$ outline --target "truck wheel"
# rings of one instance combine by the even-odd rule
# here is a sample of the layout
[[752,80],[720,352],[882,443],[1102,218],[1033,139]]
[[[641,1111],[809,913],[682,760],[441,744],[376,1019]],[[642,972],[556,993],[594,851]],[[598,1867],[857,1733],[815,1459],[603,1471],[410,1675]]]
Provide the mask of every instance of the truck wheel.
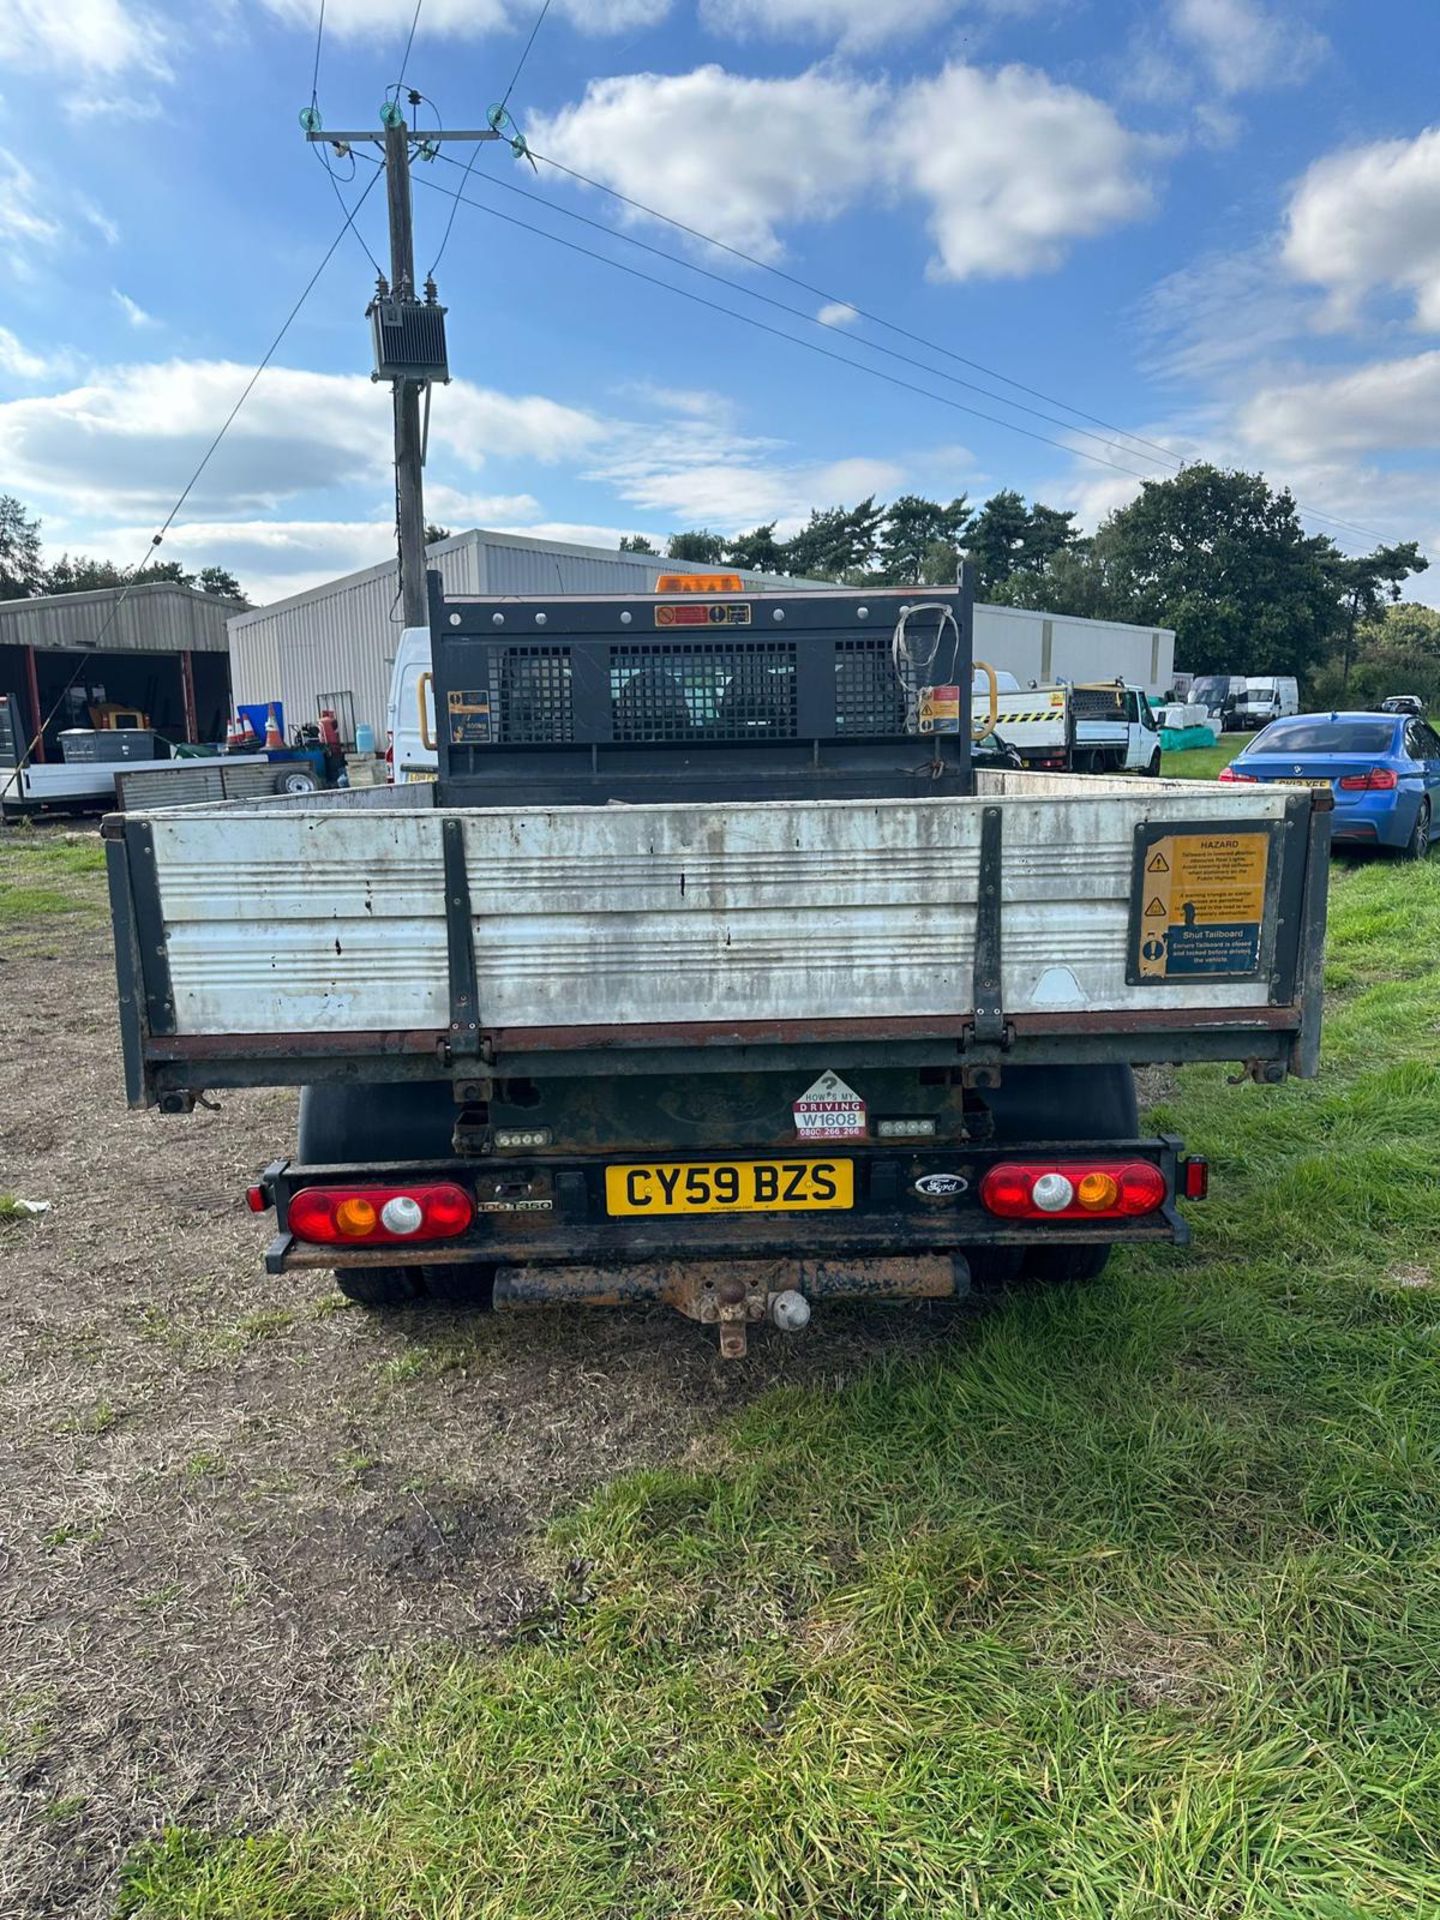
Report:
[[[449,1159],[455,1109],[448,1081],[306,1086],[301,1090],[296,1157],[302,1165],[320,1166],[398,1160]],[[490,1304],[494,1270],[489,1264],[442,1264],[334,1269],[335,1284],[346,1297],[371,1308],[395,1308],[427,1301],[485,1310]]]
[[1152,755],[1151,759],[1145,770],[1146,777],[1157,778],[1161,775],[1161,751],[1158,747]]
[[[1139,1131],[1138,1105],[1133,1072],[1127,1065],[1010,1069],[990,1098],[997,1139],[1035,1144],[1050,1141],[1098,1141],[1135,1138]],[[1053,1244],[1025,1248],[1022,1272],[1041,1282],[1075,1282],[1094,1278],[1103,1270],[1112,1250],[1108,1243]]]

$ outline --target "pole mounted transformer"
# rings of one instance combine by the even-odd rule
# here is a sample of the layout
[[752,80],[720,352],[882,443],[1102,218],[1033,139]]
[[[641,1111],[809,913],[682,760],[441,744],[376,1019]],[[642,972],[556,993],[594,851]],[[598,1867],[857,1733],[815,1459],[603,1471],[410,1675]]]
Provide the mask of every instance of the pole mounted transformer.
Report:
[[377,295],[370,305],[375,380],[406,380],[418,383],[449,383],[445,322],[447,309],[434,298],[432,282],[425,301]]
[[380,130],[324,132],[314,106],[300,115],[308,141],[331,144],[340,152],[362,143],[377,142],[384,151],[391,259],[390,284],[380,283],[367,309],[371,323],[375,380],[390,381],[393,393],[395,478],[401,599],[405,626],[425,626],[428,618],[423,481],[426,436],[421,427],[420,395],[426,393],[426,427],[431,385],[450,382],[445,326],[446,308],[438,303],[433,280],[427,280],[422,300],[416,292],[410,176],[411,142],[416,141],[422,158],[432,158],[440,140],[491,141],[501,137],[495,129],[428,133],[421,144],[408,124],[399,98],[383,104]]

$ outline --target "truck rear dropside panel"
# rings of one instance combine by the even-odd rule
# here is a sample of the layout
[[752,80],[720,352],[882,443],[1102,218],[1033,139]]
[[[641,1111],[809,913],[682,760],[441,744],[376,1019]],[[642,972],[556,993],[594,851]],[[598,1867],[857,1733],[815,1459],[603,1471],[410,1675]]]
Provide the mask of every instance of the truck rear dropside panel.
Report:
[[1225,1059],[1247,1061],[1264,1077],[1315,1071],[1329,817],[1310,791],[981,772],[972,797],[452,809],[427,785],[183,809],[108,821],[130,1101],[137,1106],[221,1085],[461,1075],[477,1057],[524,1073],[646,1071],[683,1056],[687,1070],[731,1069],[755,1048],[820,1051],[838,1041],[911,1062]]

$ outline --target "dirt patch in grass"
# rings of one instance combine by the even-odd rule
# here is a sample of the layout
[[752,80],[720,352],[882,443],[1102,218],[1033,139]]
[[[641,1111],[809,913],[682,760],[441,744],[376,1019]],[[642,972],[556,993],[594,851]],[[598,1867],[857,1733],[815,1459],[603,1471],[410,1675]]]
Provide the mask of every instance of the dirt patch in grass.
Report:
[[0,1190],[53,1203],[48,1214],[0,1227],[0,1731],[0,1914],[108,1915],[120,1860],[167,1821],[229,1830],[295,1818],[349,1767],[376,1712],[375,1656],[436,1643],[474,1649],[509,1633],[547,1599],[525,1562],[528,1542],[551,1513],[616,1472],[681,1456],[693,1434],[778,1383],[845,1382],[881,1353],[929,1350],[949,1338],[944,1323],[921,1312],[834,1314],[799,1343],[759,1336],[744,1367],[722,1366],[708,1336],[668,1313],[496,1319],[418,1312],[380,1320],[338,1301],[326,1277],[267,1279],[259,1266],[266,1228],[244,1210],[242,1187],[293,1136],[293,1095],[269,1091],[223,1097],[222,1111],[172,1119],[125,1110],[98,841],[0,835],[0,882],[54,886],[76,910],[9,925],[0,936]]

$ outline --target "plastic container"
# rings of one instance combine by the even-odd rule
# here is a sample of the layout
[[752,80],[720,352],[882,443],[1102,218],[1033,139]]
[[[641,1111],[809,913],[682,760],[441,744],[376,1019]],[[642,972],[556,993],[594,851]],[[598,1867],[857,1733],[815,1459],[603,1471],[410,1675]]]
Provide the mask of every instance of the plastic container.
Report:
[[373,727],[368,723],[360,722],[356,728],[356,752],[360,755],[374,754],[376,745],[376,737]]

